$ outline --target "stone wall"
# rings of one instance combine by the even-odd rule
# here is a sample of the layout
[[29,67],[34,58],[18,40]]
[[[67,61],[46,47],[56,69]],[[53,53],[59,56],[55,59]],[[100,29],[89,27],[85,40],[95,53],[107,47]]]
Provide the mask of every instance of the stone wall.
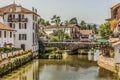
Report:
[[112,58],[108,58],[101,55],[99,55],[98,62],[98,64],[99,66],[104,68],[110,71],[115,72],[115,66],[114,59]]
[[84,42],[86,43],[80,42],[46,42],[45,45],[45,47],[57,47],[63,50],[74,50],[80,48],[91,48],[96,46],[98,44],[94,43],[91,43],[87,42],[89,43]]

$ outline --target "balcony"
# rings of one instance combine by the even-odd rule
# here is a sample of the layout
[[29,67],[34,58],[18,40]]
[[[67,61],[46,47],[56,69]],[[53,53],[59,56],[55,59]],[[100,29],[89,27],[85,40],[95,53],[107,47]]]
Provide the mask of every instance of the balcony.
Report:
[[28,22],[28,19],[26,18],[8,18],[8,22]]

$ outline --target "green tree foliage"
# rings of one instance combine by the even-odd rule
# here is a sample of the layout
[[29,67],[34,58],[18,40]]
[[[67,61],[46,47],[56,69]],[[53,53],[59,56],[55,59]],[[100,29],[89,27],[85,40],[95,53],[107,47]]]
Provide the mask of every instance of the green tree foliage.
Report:
[[39,24],[44,25],[45,25],[45,20],[42,18],[39,19]]
[[45,25],[51,25],[49,21],[47,21],[46,20]]
[[97,25],[95,24],[87,24],[83,19],[80,24],[80,25],[79,29],[84,30],[93,30],[97,35],[98,33]]
[[53,42],[58,42],[59,40],[58,36],[50,36],[50,41]]
[[103,37],[107,36],[111,34],[110,25],[110,24],[111,23],[107,22],[103,24],[102,24],[99,29],[99,32],[102,37]]
[[39,59],[41,55],[45,53],[45,47],[43,41],[39,39],[38,44],[39,42],[39,51],[38,49],[39,55]]
[[54,23],[56,25],[58,34],[58,40],[61,41],[61,38],[62,34],[59,29],[59,26],[64,24],[61,22],[61,20],[60,16],[54,15],[53,16],[51,19],[51,23]]
[[60,16],[54,15],[53,16],[51,19],[51,23],[53,23],[57,26],[58,26],[62,23],[61,22]]
[[84,20],[82,20],[80,24],[80,27],[78,27],[82,30],[86,30],[87,29],[86,24]]
[[78,22],[76,17],[72,18],[69,22],[69,24],[74,24],[78,25]]
[[45,32],[44,34],[43,30],[39,30],[40,37],[41,36],[45,36]]
[[42,18],[39,19],[39,24],[42,25],[46,26],[51,25],[49,21],[46,21]]
[[66,32],[65,37],[66,40],[72,39],[72,37],[68,34]]

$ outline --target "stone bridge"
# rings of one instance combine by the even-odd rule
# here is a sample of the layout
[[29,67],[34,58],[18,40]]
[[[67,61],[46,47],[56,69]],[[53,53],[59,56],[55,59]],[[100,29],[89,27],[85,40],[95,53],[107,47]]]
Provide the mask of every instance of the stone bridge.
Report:
[[57,47],[61,49],[62,50],[75,50],[81,48],[91,48],[97,46],[97,43],[93,43],[85,42],[45,42],[45,47]]

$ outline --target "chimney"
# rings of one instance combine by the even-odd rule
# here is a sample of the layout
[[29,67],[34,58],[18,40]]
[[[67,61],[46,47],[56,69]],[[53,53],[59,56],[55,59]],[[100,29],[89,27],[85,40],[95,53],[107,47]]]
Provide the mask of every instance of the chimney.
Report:
[[32,7],[32,11],[34,12],[34,7]]

